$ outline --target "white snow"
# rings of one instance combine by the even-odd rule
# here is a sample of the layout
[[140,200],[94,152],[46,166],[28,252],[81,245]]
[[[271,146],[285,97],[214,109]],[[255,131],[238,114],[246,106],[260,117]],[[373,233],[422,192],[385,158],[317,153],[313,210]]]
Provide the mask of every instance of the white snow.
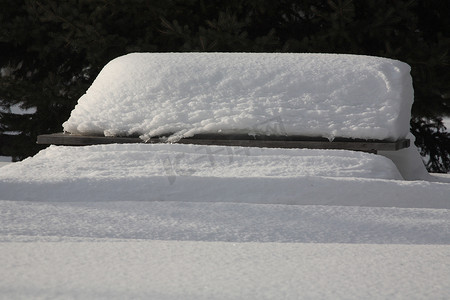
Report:
[[[24,108],[24,103],[21,102],[10,106],[4,105],[0,98],[0,112],[16,114],[17,115],[30,114],[34,114],[37,110],[37,108],[35,107],[28,108]],[[21,131],[2,131],[2,134],[7,135],[18,135],[22,133]],[[0,155],[0,167],[4,165],[4,159],[7,159],[10,163],[12,159],[12,157],[1,157]]]
[[15,114],[21,114],[19,115],[26,114],[34,114],[37,110],[37,108],[35,107],[27,108],[23,108],[24,104],[25,103],[20,103],[13,105],[9,107],[3,106],[1,105],[2,103],[0,102],[0,108],[0,112],[5,112]]
[[443,122],[445,127],[447,128],[447,132],[450,131],[449,128],[450,130],[450,119],[449,117],[445,117],[444,119],[443,117]]
[[313,244],[192,242],[149,241],[131,241],[123,242],[14,243],[0,244],[0,262],[7,273],[2,272],[0,287],[4,299],[46,299],[50,298],[77,299],[392,299],[445,299],[449,292],[449,247],[438,245],[391,245]]
[[417,148],[414,143],[415,141],[415,137],[412,133],[408,133],[407,137],[410,141],[410,147],[396,151],[379,151],[378,154],[392,160],[405,180],[419,180],[434,181],[435,179],[428,172],[425,167],[425,165],[419,152]]
[[269,149],[171,144],[115,144],[83,147],[62,147],[52,146],[42,151],[34,157],[12,165],[4,166],[0,175],[0,186],[4,200],[56,201],[82,201],[88,197],[91,201],[118,201],[129,198],[142,201],[172,201],[229,202],[285,204],[320,204],[407,207],[450,208],[450,185],[425,181],[404,181],[392,161],[378,155],[341,150]]
[[117,201],[91,201],[87,198],[82,201],[71,201],[70,194],[67,199],[56,201],[0,201],[0,242],[100,242],[107,241],[114,242],[159,240],[246,243],[254,242],[263,243],[322,243],[345,244],[391,244],[414,245],[448,245],[450,241],[449,209],[373,207],[365,206],[315,205],[290,205],[237,203],[238,199],[233,203],[216,202],[160,201],[135,201],[130,198]]
[[396,140],[400,138],[410,138],[412,147],[397,153],[386,152],[380,153],[392,160],[405,180],[431,180],[414,145],[414,138],[409,132],[410,111],[413,100],[413,89],[409,66],[399,61],[377,57],[335,54],[259,53],[133,53],[115,59],[106,65],[87,92],[79,100],[69,119],[63,125],[64,131],[76,134],[96,134],[109,136],[138,135],[144,140],[159,135],[167,136],[170,141],[200,133],[237,133],[253,135],[283,135],[322,136],[331,140],[335,137]]
[[46,202],[0,201],[1,225],[0,262],[3,267],[0,276],[0,299],[38,299],[53,298],[76,299],[113,299],[136,298],[167,299],[293,299],[305,298],[328,299],[396,298],[407,299],[445,299],[450,291],[449,277],[450,273],[450,211],[446,209],[387,208],[330,206],[297,206],[257,204],[127,201],[105,202],[92,202],[87,199],[79,202]]
[[[2,166],[0,173],[0,299],[379,299],[447,299],[450,291],[450,177],[428,175],[415,147],[379,155],[340,150],[271,149],[171,144],[122,144],[81,147],[52,146],[23,161]],[[106,66],[64,125],[65,131],[111,135],[141,134],[143,138],[160,134],[173,134],[173,139],[202,132],[245,132],[251,134],[292,134],[386,138],[408,137],[412,89],[408,66],[400,62],[379,58],[343,55],[271,54],[217,54],[134,54],[119,58]]]
[[381,156],[366,153],[341,150],[292,149],[188,145],[178,144],[111,144],[82,147],[69,147],[51,146],[37,154],[31,159],[27,159],[11,168],[3,170],[0,178],[22,182],[62,182],[76,178],[83,179],[102,179],[115,180],[133,177],[137,179],[143,177],[147,179],[155,177],[181,176],[227,178],[244,177],[292,178],[310,176],[333,177],[394,179],[401,180],[402,178],[393,162]]
[[0,156],[0,167],[4,166],[11,163],[12,162],[12,158],[10,157],[4,156]]
[[314,298],[321,299],[402,298],[406,299],[445,298],[450,292],[450,184],[402,180],[393,163],[383,156],[341,150],[290,150],[168,144],[123,144],[82,147],[49,147],[32,158],[2,167],[0,173],[0,298],[9,299],[85,298],[108,299],[139,298],[174,299],[285,299]]
[[394,140],[406,137],[409,131],[410,112],[413,99],[412,81],[407,64],[398,61],[376,57],[332,54],[242,53],[134,53],[113,60],[105,66],[86,93],[79,100],[68,121],[63,124],[64,130],[71,133],[102,134],[107,136],[126,135],[139,135],[144,139],[160,135],[171,135],[169,141],[200,133],[239,133],[263,135],[294,135],[321,136],[332,139],[337,136],[357,138]]

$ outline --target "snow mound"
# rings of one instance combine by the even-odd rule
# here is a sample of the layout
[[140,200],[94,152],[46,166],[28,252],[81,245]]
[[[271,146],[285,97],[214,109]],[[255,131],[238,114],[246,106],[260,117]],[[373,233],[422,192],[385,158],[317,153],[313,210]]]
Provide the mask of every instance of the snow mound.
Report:
[[272,204],[301,204],[444,208],[450,208],[450,184],[426,182],[404,182],[393,162],[383,156],[342,150],[270,149],[215,146],[201,146],[174,144],[115,144],[80,147],[62,147],[52,146],[40,152],[34,157],[2,168],[0,176],[0,189],[4,200],[71,201],[121,201],[125,200],[144,201],[230,202]]
[[407,136],[411,143],[410,147],[396,151],[379,151],[378,154],[384,156],[393,161],[402,176],[406,180],[413,180],[440,181],[446,181],[443,179],[433,178],[426,169],[422,159],[418,150],[414,143],[415,141],[415,136],[410,132]]
[[337,136],[354,138],[395,140],[406,137],[409,131],[410,112],[413,99],[413,88],[408,65],[398,61],[375,57],[337,54],[249,53],[134,53],[115,59],[106,65],[87,92],[79,100],[69,119],[63,125],[64,131],[76,134],[101,134],[107,136],[119,136],[138,135],[143,139],[162,135],[169,136],[171,141],[201,133],[242,133],[254,135],[295,135],[320,136],[332,139]]
[[0,178],[15,178],[21,181],[33,182],[40,181],[62,181],[78,178],[96,179],[103,178],[124,178],[162,176],[168,177],[173,176],[218,177],[224,178],[229,177],[243,178],[248,177],[294,178],[304,176],[347,177],[391,179],[402,180],[401,176],[394,164],[390,160],[383,157],[371,154],[341,150],[279,149],[267,148],[213,146],[186,145],[180,144],[112,144],[81,147],[52,146],[40,152],[32,158],[16,164],[8,170],[4,169]]

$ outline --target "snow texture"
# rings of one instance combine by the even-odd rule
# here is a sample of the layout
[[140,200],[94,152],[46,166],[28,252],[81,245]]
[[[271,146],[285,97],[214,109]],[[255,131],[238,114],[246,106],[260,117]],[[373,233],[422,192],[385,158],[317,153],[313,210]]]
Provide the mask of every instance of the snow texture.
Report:
[[4,166],[8,164],[12,163],[12,157],[2,156],[0,156],[0,167]]
[[[450,176],[433,177],[425,172],[415,147],[380,155],[340,150],[271,149],[171,144],[122,144],[81,147],[50,147],[21,162],[6,164],[0,170],[0,299],[377,299],[447,299],[450,291]],[[246,132],[252,134],[302,134],[394,139],[407,136],[412,92],[408,66],[397,61],[363,56],[286,54],[213,54],[134,54],[119,58],[108,64],[78,104],[64,127],[69,132],[114,135],[140,134],[144,139],[158,134],[173,134],[172,139],[204,132]]]
[[445,299],[450,292],[449,277],[449,246],[435,245],[390,245],[249,243],[142,241],[113,242],[19,243],[0,244],[2,271],[0,275],[0,291],[5,299],[203,299]]
[[348,151],[268,149],[168,144],[123,144],[82,147],[49,147],[32,158],[1,167],[0,175],[0,299],[122,299],[126,298],[155,299],[360,299],[364,298],[445,299],[450,292],[450,184],[419,181],[404,181],[391,161],[382,156]]
[[88,196],[84,201],[70,202],[0,201],[0,299],[7,299],[95,299],[297,299],[301,298],[330,299],[398,298],[403,299],[445,299],[450,292],[450,209],[325,206],[296,206],[265,204],[124,201],[108,202],[91,202]]
[[14,178],[22,182],[61,182],[75,178],[83,178],[95,180],[138,177],[144,177],[178,175],[198,177],[218,177],[225,178],[258,177],[283,178],[308,176],[373,178],[402,180],[402,178],[392,161],[381,156],[366,153],[341,150],[293,149],[259,148],[249,147],[208,146],[175,144],[112,144],[77,147],[51,146],[33,157],[16,164],[9,169],[4,169],[0,178],[10,180]]
[[322,205],[292,205],[204,202],[178,201],[134,201],[130,198],[119,201],[92,201],[89,197],[81,201],[0,201],[0,242],[49,242],[116,241],[123,242],[129,240],[139,241],[154,240],[247,243],[253,242],[266,243],[327,243],[350,244],[450,245],[450,210],[430,208],[404,208]]
[[245,53],[134,53],[114,59],[105,66],[87,92],[79,100],[69,119],[63,124],[64,132],[113,136],[140,135],[144,140],[154,136],[168,136],[171,141],[201,133],[241,133],[253,135],[293,135],[320,136],[329,138],[340,137],[395,140],[406,137],[409,131],[410,112],[413,99],[413,91],[409,65],[401,62],[377,57],[333,54]]
[[174,201],[229,202],[279,204],[361,205],[373,206],[450,208],[450,184],[419,181],[405,182],[390,159],[378,155],[342,150],[270,149],[216,146],[206,146],[171,144],[115,144],[83,147],[70,147],[52,146],[42,151],[34,157],[12,165],[3,166],[0,176],[0,189],[5,200],[72,201],[82,201],[88,197],[91,201],[119,201],[125,199],[144,201]]
[[410,147],[396,151],[379,151],[378,154],[392,160],[405,180],[419,180],[434,181],[433,177],[429,174],[425,167],[425,165],[419,152],[417,148],[414,143],[415,141],[415,137],[412,133],[408,133],[407,137],[410,141]]

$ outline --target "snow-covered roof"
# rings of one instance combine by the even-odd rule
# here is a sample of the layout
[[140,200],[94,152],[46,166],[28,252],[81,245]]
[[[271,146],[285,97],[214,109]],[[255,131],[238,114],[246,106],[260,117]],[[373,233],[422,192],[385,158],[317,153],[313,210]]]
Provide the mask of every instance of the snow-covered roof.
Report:
[[410,112],[413,99],[413,92],[410,68],[407,64],[394,60],[376,57],[335,54],[253,53],[134,53],[114,59],[105,66],[86,93],[79,100],[69,119],[63,124],[64,130],[70,133],[116,135],[140,135],[143,139],[160,135],[171,135],[171,141],[200,133],[240,133],[262,135],[301,135],[326,137],[330,139],[337,136],[353,138],[394,140],[405,137],[409,131]]

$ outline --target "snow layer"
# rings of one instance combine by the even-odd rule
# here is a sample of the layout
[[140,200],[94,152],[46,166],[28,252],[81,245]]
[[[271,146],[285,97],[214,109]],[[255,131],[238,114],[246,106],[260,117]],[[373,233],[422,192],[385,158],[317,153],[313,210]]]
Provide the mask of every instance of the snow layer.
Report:
[[2,168],[0,175],[0,188],[4,200],[70,201],[117,201],[128,199],[143,201],[181,201],[301,204],[352,205],[408,207],[450,208],[450,184],[419,181],[404,182],[392,162],[384,156],[341,150],[270,149],[170,144],[123,144],[119,145],[101,145],[85,147],[60,147],[54,146],[42,151],[34,157]]
[[150,299],[362,299],[366,298],[445,299],[450,292],[450,184],[398,180],[399,175],[392,162],[382,156],[346,151],[324,151],[201,146],[169,144],[136,144],[132,145],[103,145],[87,147],[50,147],[32,158],[2,167],[0,175],[0,299],[127,299],[131,298]]
[[1,156],[0,157],[0,168],[11,163],[12,163],[12,159],[11,157]]
[[450,209],[389,208],[326,206],[297,206],[261,204],[126,201],[108,202],[93,202],[86,198],[78,202],[50,202],[0,201],[0,299],[46,299],[53,298],[76,299],[293,299],[305,298],[332,299],[398,298],[405,299],[445,299],[450,292]]
[[0,242],[81,242],[166,240],[175,241],[229,242],[234,243],[252,242],[267,243],[322,243],[355,244],[407,244],[450,245],[450,209],[420,208],[399,208],[352,206],[314,205],[290,205],[231,203],[171,201],[135,201],[130,197],[121,201],[92,201],[88,198],[78,202],[58,201],[0,201]]
[[69,119],[63,124],[64,130],[71,133],[115,135],[139,135],[144,139],[160,135],[172,135],[170,141],[200,133],[240,133],[264,135],[294,135],[323,136],[331,139],[337,136],[370,139],[396,139],[405,137],[409,131],[410,110],[413,100],[413,88],[408,65],[398,61],[376,57],[332,54],[240,53],[136,53],[117,58],[106,65],[87,92],[79,100]]
[[[450,293],[450,184],[422,181],[404,181],[392,161],[382,156],[348,151],[271,149],[163,144],[136,144],[81,147],[51,147],[24,161],[3,166],[0,173],[0,299],[133,299],[364,299],[368,298],[445,299]],[[159,133],[175,133],[174,138],[201,132],[248,130],[255,134],[297,133],[295,126],[306,125],[304,133],[345,136],[346,130],[362,137],[395,137],[406,136],[411,92],[408,67],[401,63],[382,59],[336,55],[258,55],[258,62],[253,55],[212,54],[200,55],[133,54],[111,62],[82,99],[65,125],[87,133],[122,134],[142,134],[143,138]],[[394,154],[382,153],[394,160],[403,176],[424,177],[417,163],[415,147]],[[271,105],[289,100],[293,103],[290,107]],[[325,98],[319,98],[319,85],[325,86]],[[295,84],[311,89],[298,93]],[[319,117],[331,122],[325,125],[317,121]],[[352,103],[344,105],[344,93]],[[370,103],[360,100],[372,96]],[[288,76],[300,71],[300,77]],[[381,94],[387,95],[380,105]],[[231,64],[237,58],[242,64]],[[343,68],[334,70],[337,62]],[[309,104],[304,109],[298,103]]]
[[242,244],[215,242],[203,243],[191,242],[144,241],[130,242],[70,243],[16,243],[0,244],[0,262],[2,266],[0,277],[0,290],[4,299],[198,299],[421,299],[445,299],[450,292],[449,246],[433,245],[378,245],[246,243]]
[[283,149],[244,147],[209,146],[174,144],[112,144],[81,147],[52,146],[40,152],[32,158],[25,160],[8,169],[4,169],[0,178],[8,180],[14,179],[24,182],[61,182],[76,178],[81,179],[85,178],[95,180],[122,178],[132,178],[160,176],[166,177],[171,176],[216,177],[226,178],[257,177],[282,178],[310,176],[376,178],[401,180],[402,178],[394,164],[389,160],[381,156],[359,152],[339,150]]
[[378,154],[386,157],[394,163],[405,180],[417,180],[436,181],[428,172],[419,151],[415,145],[415,137],[412,133],[408,133],[407,137],[410,141],[410,147],[396,151],[379,151]]

